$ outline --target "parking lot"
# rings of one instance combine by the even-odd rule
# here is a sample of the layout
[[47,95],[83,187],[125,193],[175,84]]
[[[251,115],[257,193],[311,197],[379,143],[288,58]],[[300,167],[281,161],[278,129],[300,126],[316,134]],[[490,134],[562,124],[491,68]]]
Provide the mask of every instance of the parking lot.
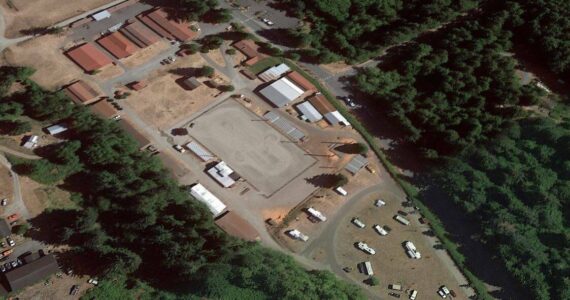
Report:
[[[359,272],[358,264],[370,260],[374,272],[374,276],[379,279],[380,284],[370,289],[379,292],[381,296],[386,296],[390,292],[395,292],[388,289],[388,284],[400,284],[404,290],[398,293],[407,298],[408,292],[413,289],[419,292],[418,299],[438,299],[437,291],[440,286],[445,285],[459,295],[453,299],[465,299],[457,282],[447,270],[445,266],[435,251],[445,251],[432,248],[426,240],[427,227],[420,225],[417,219],[419,215],[412,207],[403,207],[391,194],[378,191],[366,195],[341,221],[334,239],[336,251],[336,258],[340,266],[352,268],[347,276],[357,281],[364,282],[369,276]],[[411,241],[421,254],[421,259],[413,259],[408,256],[404,247],[405,241]],[[358,249],[354,244],[361,241],[365,242],[376,251],[376,255],[370,255]],[[393,219],[399,210],[409,215],[405,217],[412,223],[406,226]],[[389,234],[383,237],[372,228],[377,224],[389,229]],[[355,217],[362,221],[367,227],[359,228],[350,221]],[[383,199],[387,205],[377,208],[374,204],[376,199]]]
[[256,188],[269,197],[317,161],[280,133],[275,130],[262,119],[231,99],[229,99],[208,110],[191,121],[194,125],[189,130],[189,134],[225,161]]

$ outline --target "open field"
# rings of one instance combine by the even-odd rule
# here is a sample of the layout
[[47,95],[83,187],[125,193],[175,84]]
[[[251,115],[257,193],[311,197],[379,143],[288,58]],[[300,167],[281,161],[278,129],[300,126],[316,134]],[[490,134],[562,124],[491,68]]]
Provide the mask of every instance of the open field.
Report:
[[145,48],[140,49],[131,56],[122,60],[122,63],[128,68],[132,68],[138,66],[147,62],[151,58],[168,49],[170,45],[166,40],[161,40],[156,43]]
[[4,0],[0,2],[3,9],[3,13],[6,24],[6,30],[5,35],[10,38],[25,35],[20,31],[41,27],[50,26],[67,19],[103,5],[113,0],[75,0],[71,1],[59,0]]
[[[366,261],[371,262],[375,275],[380,281],[380,285],[370,289],[377,290],[381,295],[385,295],[389,292],[387,288],[388,284],[395,283],[401,284],[404,289],[413,289],[418,290],[420,299],[438,299],[436,292],[441,285],[445,285],[459,294],[453,299],[466,299],[456,281],[439,258],[435,251],[446,251],[432,248],[427,242],[425,234],[429,234],[427,226],[419,226],[411,219],[415,218],[413,214],[406,217],[413,222],[407,227],[392,219],[398,210],[412,211],[399,205],[399,201],[390,194],[376,192],[368,195],[343,219],[339,226],[334,240],[337,251],[337,259],[340,265],[352,267],[354,269],[348,276],[358,281],[363,281],[369,277],[358,272],[357,264]],[[408,257],[403,246],[404,241],[412,241],[422,255],[422,259],[412,259]],[[353,244],[359,241],[363,241],[376,250],[376,255],[369,255],[356,248]],[[386,236],[380,236],[372,227],[376,224],[392,228],[391,232]],[[357,217],[366,224],[366,228],[360,229],[350,222],[353,217]],[[381,197],[388,205],[379,208],[374,206],[374,201]]]
[[189,129],[191,135],[226,162],[255,187],[266,195],[271,195],[297,176],[316,161],[296,145],[291,142],[260,118],[232,100],[226,100],[192,120],[194,126]]
[[[161,68],[149,75],[147,79],[148,86],[141,91],[135,92],[126,100],[129,105],[145,122],[161,129],[167,129],[181,119],[185,118],[203,108],[212,102],[219,93],[217,89],[210,88],[205,85],[202,85],[194,90],[190,91],[182,87],[179,82],[186,74],[190,74],[196,69],[205,65],[204,60],[198,55],[192,55],[179,59],[167,68]],[[226,81],[226,79],[217,73],[217,81]],[[205,79],[199,79],[202,83]]]

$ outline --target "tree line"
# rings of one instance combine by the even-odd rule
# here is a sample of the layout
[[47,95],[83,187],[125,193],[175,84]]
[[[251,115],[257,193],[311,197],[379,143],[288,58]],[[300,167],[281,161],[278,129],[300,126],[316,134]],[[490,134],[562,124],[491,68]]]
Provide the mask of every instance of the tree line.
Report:
[[570,218],[570,139],[570,124],[567,120],[559,123],[547,118],[525,119],[512,124],[498,136],[485,144],[469,146],[460,156],[445,158],[441,167],[426,176],[430,182],[435,181],[435,186],[442,189],[447,196],[480,222],[483,237],[488,244],[495,248],[497,254],[514,277],[531,292],[533,299],[570,299],[570,256],[568,252],[570,241],[568,222]]
[[[199,297],[233,299],[324,299],[364,299],[358,287],[340,281],[329,271],[306,271],[289,256],[265,248],[256,243],[248,243],[229,236],[215,226],[211,215],[205,206],[192,198],[186,190],[169,177],[158,159],[138,150],[137,142],[120,130],[114,121],[103,120],[89,113],[85,107],[74,105],[60,94],[44,90],[28,79],[20,78],[26,89],[7,97],[22,104],[27,116],[40,120],[64,122],[70,126],[65,140],[37,150],[44,159],[35,161],[16,161],[14,166],[19,172],[47,183],[57,184],[73,194],[73,199],[83,208],[78,211],[46,211],[37,218],[51,218],[49,231],[55,235],[55,243],[67,244],[86,261],[96,261],[97,273],[114,284],[104,285],[89,295],[128,294],[130,298],[137,298],[140,291],[147,291],[146,297],[170,298],[174,299]],[[6,73],[17,74],[19,68],[5,69]],[[148,289],[135,289],[140,285],[151,287]],[[67,215],[64,221],[59,215]]]
[[379,51],[388,46],[413,39],[423,31],[437,27],[446,22],[452,20],[462,13],[477,6],[478,1],[470,0],[457,1],[453,0],[438,1],[432,0],[416,0],[408,1],[394,0],[390,1],[372,0],[362,1],[344,0],[336,1],[318,0],[314,1],[302,0],[280,0],[281,6],[300,19],[305,21],[305,25],[289,31],[289,35],[293,42],[293,46],[304,49],[298,52],[307,58],[320,63],[328,63],[340,60],[345,60],[351,63],[361,62],[379,54]]

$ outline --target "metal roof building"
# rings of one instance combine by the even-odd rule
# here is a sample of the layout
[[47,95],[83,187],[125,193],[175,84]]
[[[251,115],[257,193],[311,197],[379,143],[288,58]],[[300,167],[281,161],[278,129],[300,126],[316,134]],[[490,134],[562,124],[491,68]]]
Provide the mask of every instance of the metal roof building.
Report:
[[203,84],[195,77],[191,77],[184,79],[182,82],[189,90],[193,90],[201,86]]
[[281,107],[286,106],[290,102],[302,95],[305,92],[297,86],[292,82],[286,78],[281,78],[259,91],[261,94],[277,107]]
[[90,16],[95,20],[93,21],[99,21],[110,17],[111,15],[109,11],[105,10],[98,12]]
[[297,142],[301,141],[305,138],[305,134],[294,126],[293,127],[292,123],[273,112],[269,112],[264,115],[265,119],[271,123],[281,131],[289,136],[293,141]]
[[221,185],[224,187],[230,187],[234,185],[235,181],[232,175],[235,172],[223,161],[222,161],[217,164],[211,168],[207,170],[207,173],[213,178]]
[[139,16],[139,19],[156,32],[164,37],[169,38],[175,38],[183,42],[193,38],[198,34],[188,28],[189,23],[183,22],[179,22],[173,19],[169,19],[167,12],[162,9],[155,9],[148,13],[145,13]]
[[323,117],[309,101],[305,101],[297,105],[297,109],[311,122],[316,122],[323,119]]
[[283,63],[276,66],[274,66],[266,70],[258,75],[260,79],[261,79],[266,82],[268,82],[276,79],[280,77],[284,74],[290,71],[290,67]]
[[199,201],[205,204],[209,209],[214,216],[215,217],[221,214],[225,210],[226,206],[224,203],[209,191],[202,185],[199,182],[190,188],[190,194]]
[[143,48],[151,45],[159,41],[160,37],[155,33],[149,29],[140,22],[136,21],[121,28],[120,31],[122,33],[140,47]]
[[54,125],[53,125],[46,128],[45,129],[50,135],[54,135],[67,131],[68,129],[66,126],[58,124]]
[[99,50],[93,45],[88,43],[83,44],[66,52],[67,56],[73,60],[73,61],[87,72],[90,72],[101,68],[112,63],[112,61],[109,57]]
[[91,103],[95,101],[100,94],[94,89],[82,80],[79,80],[67,86],[64,90],[65,94],[78,104],[87,104]]
[[351,125],[345,117],[341,115],[338,111],[335,111],[327,113],[324,116],[327,121],[333,125],[340,124],[345,126],[349,126]]
[[354,175],[368,164],[368,162],[367,158],[359,154],[352,158],[352,159],[345,167],[346,170]]
[[5,273],[6,279],[10,287],[11,291],[16,291],[33,284],[51,275],[60,271],[59,267],[55,258],[52,254],[48,254],[37,259]]
[[316,93],[316,94],[310,97],[309,100],[312,105],[323,115],[327,113],[336,111],[336,110],[325,97],[325,96],[320,93]]
[[206,162],[214,158],[215,158],[215,156],[195,141],[188,142],[185,146],[202,160]]

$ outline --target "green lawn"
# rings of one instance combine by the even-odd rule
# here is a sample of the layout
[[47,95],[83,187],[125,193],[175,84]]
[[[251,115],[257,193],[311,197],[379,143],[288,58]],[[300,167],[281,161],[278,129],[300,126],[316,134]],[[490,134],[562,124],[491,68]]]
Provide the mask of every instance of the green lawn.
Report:
[[271,67],[281,63],[284,62],[284,58],[272,57],[268,57],[259,61],[253,65],[249,67],[249,70],[255,74],[257,74]]

